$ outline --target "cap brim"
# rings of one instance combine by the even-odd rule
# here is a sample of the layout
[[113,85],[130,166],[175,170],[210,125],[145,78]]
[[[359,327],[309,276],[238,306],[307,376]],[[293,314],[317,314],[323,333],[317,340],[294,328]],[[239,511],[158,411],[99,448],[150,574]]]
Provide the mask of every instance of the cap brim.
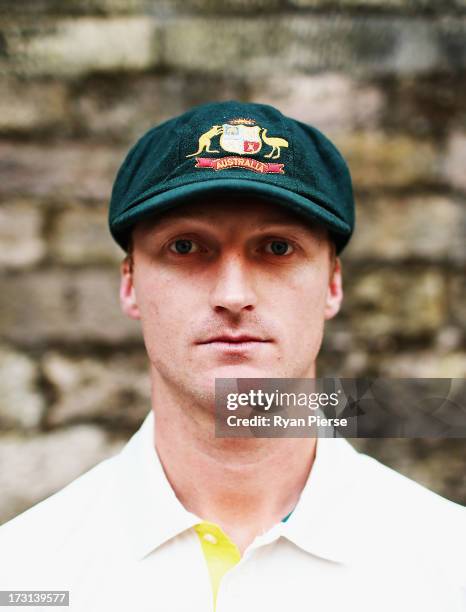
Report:
[[181,186],[159,193],[134,204],[114,220],[110,228],[113,237],[123,249],[127,249],[130,228],[136,223],[156,213],[160,213],[205,194],[212,195],[226,193],[245,195],[253,195],[286,207],[307,219],[321,224],[331,232],[338,253],[344,248],[351,236],[351,227],[328,209],[324,203],[316,202],[289,190],[269,183],[249,179],[221,178],[223,179],[204,180]]

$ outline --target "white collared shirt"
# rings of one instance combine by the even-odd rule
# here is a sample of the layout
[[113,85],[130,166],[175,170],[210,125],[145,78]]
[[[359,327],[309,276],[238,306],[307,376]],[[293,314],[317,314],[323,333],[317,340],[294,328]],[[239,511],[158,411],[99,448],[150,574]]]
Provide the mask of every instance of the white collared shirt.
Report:
[[[315,462],[295,510],[286,523],[281,522],[252,542],[239,562],[222,578],[217,599],[217,612],[299,611],[334,612],[458,612],[466,610],[466,509],[444,499],[355,450],[344,439],[318,439]],[[186,510],[176,497],[164,473],[153,444],[153,416],[150,412],[142,426],[118,455],[103,462],[60,491],[0,528],[0,590],[70,590],[70,608],[72,612],[205,612],[213,610],[212,591],[206,562],[193,526],[203,520]]]

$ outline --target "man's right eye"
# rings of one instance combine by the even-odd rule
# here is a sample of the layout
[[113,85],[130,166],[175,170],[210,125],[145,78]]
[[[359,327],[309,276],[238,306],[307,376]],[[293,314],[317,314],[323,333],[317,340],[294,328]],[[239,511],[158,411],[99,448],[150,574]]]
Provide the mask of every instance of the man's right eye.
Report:
[[194,241],[187,239],[178,239],[170,244],[169,249],[173,252],[182,255],[190,254],[199,251],[199,247]]

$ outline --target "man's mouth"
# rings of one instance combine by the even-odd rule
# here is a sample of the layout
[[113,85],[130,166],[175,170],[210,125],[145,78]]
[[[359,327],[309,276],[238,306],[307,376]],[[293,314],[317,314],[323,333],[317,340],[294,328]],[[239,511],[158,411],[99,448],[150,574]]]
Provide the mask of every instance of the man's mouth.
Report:
[[217,349],[231,353],[236,353],[248,351],[254,349],[271,342],[270,339],[248,334],[220,334],[222,335],[213,336],[205,340],[197,343],[200,345]]
[[209,344],[218,343],[231,344],[233,345],[238,344],[255,343],[259,343],[270,342],[270,340],[246,334],[236,335],[224,334],[222,335],[214,336],[204,341],[199,342],[198,344]]

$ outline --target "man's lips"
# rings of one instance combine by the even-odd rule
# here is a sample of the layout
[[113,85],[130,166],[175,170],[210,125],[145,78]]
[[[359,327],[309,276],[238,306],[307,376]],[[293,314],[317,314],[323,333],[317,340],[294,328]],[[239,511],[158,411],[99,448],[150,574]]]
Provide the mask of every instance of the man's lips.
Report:
[[239,345],[249,343],[262,343],[271,342],[271,339],[262,338],[255,336],[247,334],[234,335],[226,334],[221,334],[223,335],[214,336],[202,341],[201,341],[196,344],[207,344],[222,343],[230,345]]
[[197,344],[208,350],[218,351],[222,354],[238,357],[240,355],[248,355],[271,341],[270,339],[262,338],[258,336],[247,334],[220,334],[222,335],[213,336]]

